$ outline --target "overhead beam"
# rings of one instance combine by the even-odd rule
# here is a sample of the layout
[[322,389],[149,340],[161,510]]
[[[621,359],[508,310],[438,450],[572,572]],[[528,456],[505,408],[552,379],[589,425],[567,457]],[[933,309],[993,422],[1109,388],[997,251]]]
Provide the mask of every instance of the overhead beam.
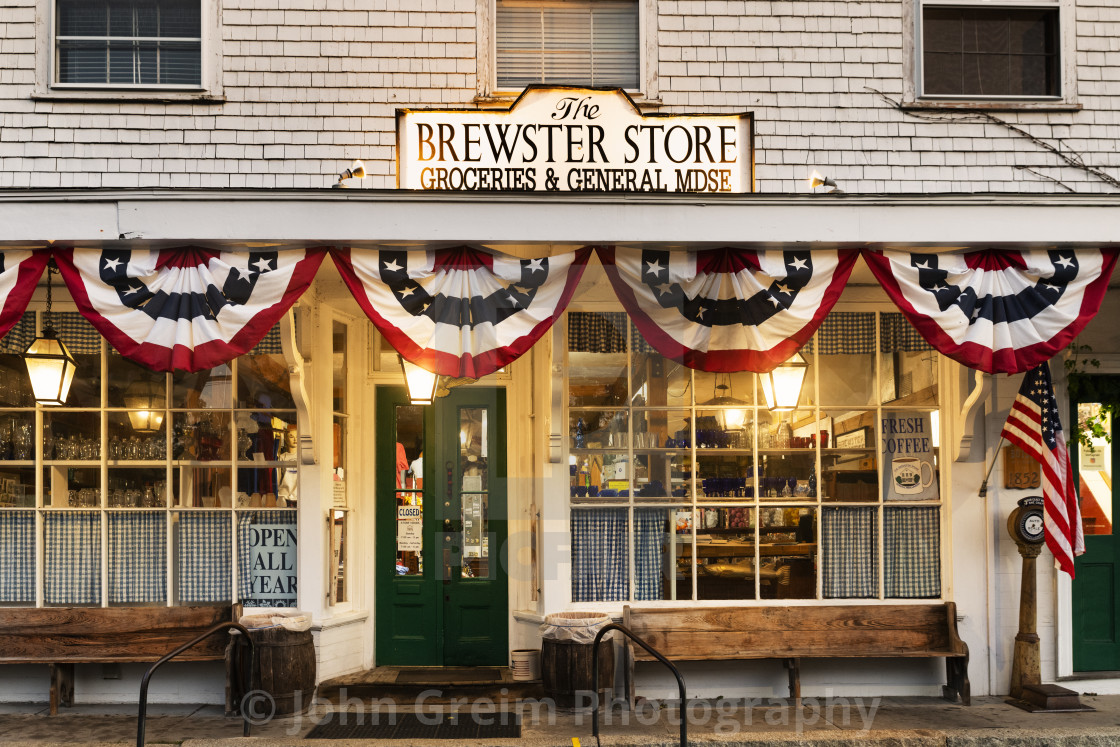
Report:
[[359,190],[156,190],[0,191],[0,245],[53,241],[100,245],[117,242],[135,245],[166,242],[235,245],[247,242],[416,245],[456,244],[563,246],[605,243],[675,247],[696,247],[729,244],[775,245],[955,247],[1080,245],[1096,246],[1114,243],[1120,234],[1120,196],[1047,195],[750,195],[430,193]]

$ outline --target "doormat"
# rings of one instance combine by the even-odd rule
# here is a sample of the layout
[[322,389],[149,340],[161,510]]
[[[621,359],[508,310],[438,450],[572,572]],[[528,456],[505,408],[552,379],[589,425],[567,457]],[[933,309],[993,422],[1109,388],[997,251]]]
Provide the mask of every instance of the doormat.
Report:
[[501,680],[501,670],[493,668],[447,669],[443,668],[428,668],[424,669],[401,669],[395,681],[396,684],[458,684],[480,682],[496,682]]
[[335,712],[305,735],[304,739],[362,739],[417,740],[423,739],[440,740],[469,740],[499,738],[521,738],[520,715],[508,712],[474,715],[467,713],[450,714],[430,713],[419,714],[409,713],[371,713]]

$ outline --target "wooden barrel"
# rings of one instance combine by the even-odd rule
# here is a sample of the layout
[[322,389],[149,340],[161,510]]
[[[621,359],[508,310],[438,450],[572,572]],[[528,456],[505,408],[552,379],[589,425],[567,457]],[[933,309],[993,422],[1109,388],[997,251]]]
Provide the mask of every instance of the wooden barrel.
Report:
[[[587,707],[591,702],[591,693],[596,687],[592,673],[594,644],[587,644],[545,639],[542,643],[541,662],[542,682],[545,696],[554,700],[558,708],[573,709],[578,706]],[[612,640],[602,640],[599,645],[599,660],[598,685],[601,706],[609,703],[614,677],[614,648]]]
[[257,679],[259,689],[271,695],[275,703],[275,715],[287,715],[305,711],[313,702],[316,686],[316,654],[311,631],[293,632],[280,626],[250,630],[257,658]]

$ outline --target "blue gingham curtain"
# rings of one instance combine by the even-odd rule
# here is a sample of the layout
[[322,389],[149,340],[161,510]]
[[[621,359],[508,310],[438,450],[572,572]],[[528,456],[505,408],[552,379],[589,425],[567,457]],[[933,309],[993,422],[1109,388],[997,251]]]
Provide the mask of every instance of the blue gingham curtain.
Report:
[[874,598],[878,596],[878,550],[877,507],[823,507],[822,512],[822,535],[823,597],[828,598]]
[[52,312],[53,323],[60,339],[64,342],[72,354],[97,354],[101,351],[102,338],[99,332],[79,312]]
[[177,575],[177,597],[180,603],[198,603],[225,602],[231,600],[232,531],[229,512],[192,512],[179,513],[176,527],[178,550]]
[[833,311],[825,319],[813,337],[804,349],[806,353],[816,351],[823,355],[856,354],[872,354],[875,349],[875,314],[871,312],[845,312]]
[[249,533],[252,526],[256,524],[297,524],[296,510],[275,510],[273,511],[256,511],[240,512],[238,516],[238,596],[240,601],[246,606],[272,606],[272,600],[257,600],[249,596],[251,592],[251,578]]
[[885,594],[887,598],[936,598],[940,596],[940,554],[939,507],[886,507],[884,515]]
[[625,601],[629,599],[627,551],[627,536],[628,510],[623,508],[572,509],[571,516],[572,577],[572,601]]
[[644,354],[652,353],[659,354],[645,339],[635,324],[631,320],[630,325],[630,336],[632,348],[635,353]]
[[636,508],[634,517],[635,565],[635,601],[658,600],[663,598],[662,562],[667,514],[665,509],[653,508]]
[[48,604],[99,604],[101,599],[101,543],[100,514],[96,511],[49,512],[44,515],[45,582],[44,601]]
[[931,346],[923,339],[915,327],[900,313],[881,313],[880,318],[881,329],[880,352],[887,353],[899,351],[906,352],[916,352],[932,350]]
[[30,511],[0,511],[0,603],[35,603],[35,514]]
[[624,312],[569,312],[567,317],[568,331],[568,350],[573,352],[618,353],[626,352],[627,348],[626,331],[628,319]]
[[266,335],[249,353],[250,355],[282,354],[281,338],[279,325],[275,325]]
[[0,353],[15,354],[22,354],[30,345],[35,338],[35,313],[26,311],[20,318],[9,332],[0,340]]
[[165,602],[167,598],[166,591],[166,515],[162,512],[138,512],[134,513],[112,513],[108,515],[108,536],[109,558],[108,566],[110,603],[142,603]]

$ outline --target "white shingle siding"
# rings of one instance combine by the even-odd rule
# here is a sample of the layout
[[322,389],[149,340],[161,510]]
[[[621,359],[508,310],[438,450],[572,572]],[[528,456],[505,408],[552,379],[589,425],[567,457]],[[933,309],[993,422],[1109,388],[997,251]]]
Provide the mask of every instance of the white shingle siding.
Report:
[[[220,46],[224,103],[138,103],[35,100],[38,25],[35,0],[0,0],[0,186],[89,187],[326,187],[353,158],[363,158],[370,174],[365,186],[394,187],[394,109],[406,106],[471,107],[477,88],[476,0],[228,0],[223,3]],[[805,176],[815,168],[837,180],[847,192],[1062,192],[1061,186],[1016,167],[1027,166],[1083,192],[1106,192],[1114,189],[1000,126],[974,121],[925,121],[895,110],[869,88],[899,100],[903,86],[903,0],[865,0],[861,2],[664,0],[657,4],[657,71],[662,113],[754,111],[760,192],[805,192]],[[998,112],[1037,137],[1080,152],[1088,162],[1120,177],[1120,5],[1102,0],[1079,0],[1074,11],[1079,112]]]

